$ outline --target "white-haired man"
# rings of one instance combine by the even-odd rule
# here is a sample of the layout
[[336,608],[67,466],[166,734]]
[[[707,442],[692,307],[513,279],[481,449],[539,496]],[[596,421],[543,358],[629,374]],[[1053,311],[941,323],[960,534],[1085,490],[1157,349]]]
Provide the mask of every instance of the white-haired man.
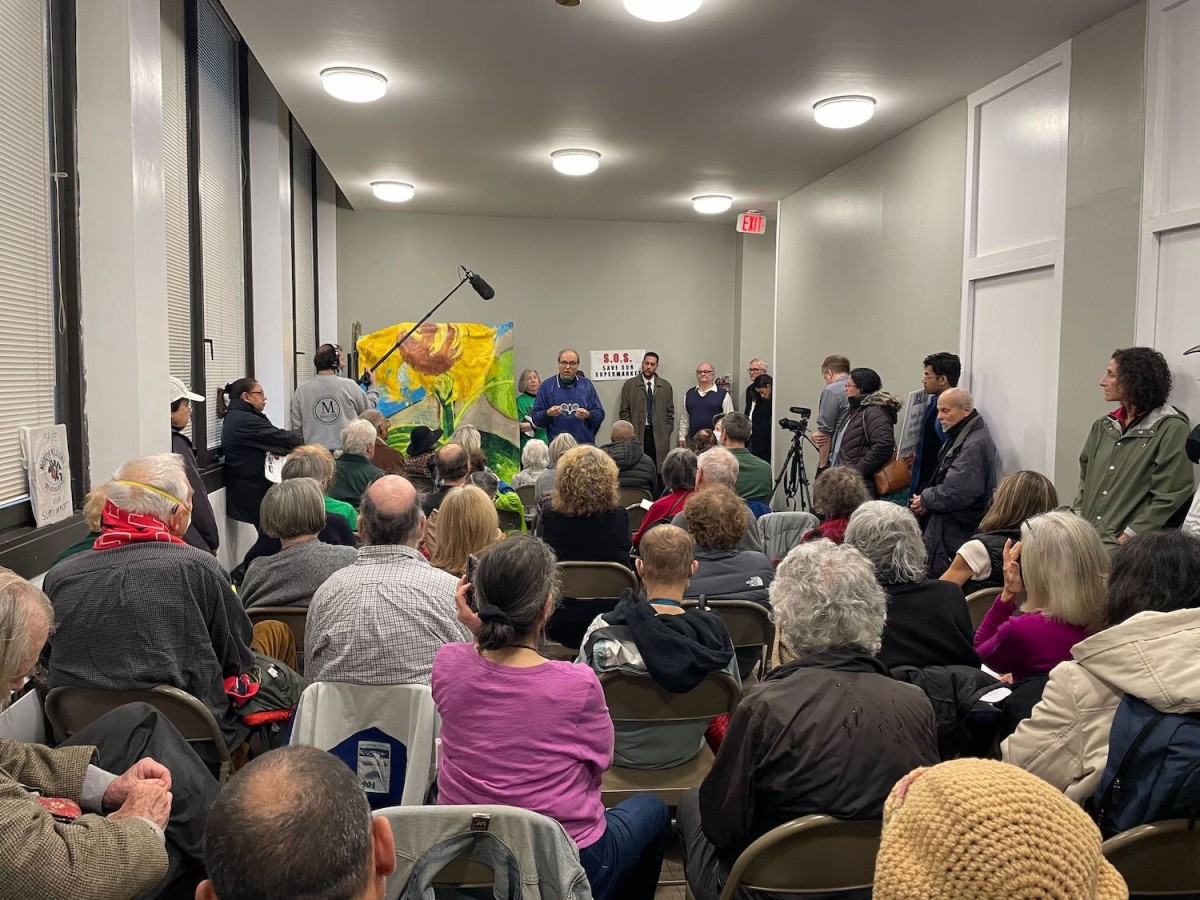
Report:
[[[737,458],[725,447],[713,447],[698,456],[695,486],[696,492],[715,485],[723,485],[735,491],[739,473],[739,464]],[[751,514],[747,528],[737,546],[738,550],[764,551],[756,524],[756,518]],[[672,518],[671,523],[687,530],[686,512],[682,511]]]
[[341,431],[342,451],[336,461],[334,478],[329,489],[330,496],[357,508],[367,487],[386,473],[373,463],[376,448],[377,430],[369,420],[356,419]]
[[[244,743],[250,731],[231,707],[224,690],[224,677],[248,671],[255,662],[254,651],[295,666],[295,642],[288,627],[278,622],[263,622],[252,628],[228,576],[212,556],[182,542],[190,520],[191,489],[179,457],[170,453],[137,458],[119,468],[111,481],[101,519],[101,533],[92,548],[52,566],[42,585],[53,604],[57,627],[48,644],[49,687],[74,686],[114,690],[147,688],[162,684],[180,688],[200,700],[213,712],[231,751]],[[217,760],[215,749],[198,743],[198,752],[209,764]]]

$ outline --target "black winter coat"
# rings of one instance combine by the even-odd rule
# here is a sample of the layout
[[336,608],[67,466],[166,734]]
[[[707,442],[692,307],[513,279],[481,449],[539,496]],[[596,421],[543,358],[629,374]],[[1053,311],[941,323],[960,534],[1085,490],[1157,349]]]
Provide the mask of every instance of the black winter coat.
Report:
[[873,475],[888,462],[895,452],[894,428],[902,405],[900,399],[882,390],[868,395],[850,399],[850,409],[845,422],[836,464],[854,469],[862,475],[871,496],[877,497]]
[[700,787],[699,802],[703,832],[724,857],[730,858],[771,828],[807,814],[824,813],[843,819],[880,819],[885,798],[898,780],[915,768],[938,763],[934,713],[922,691],[894,681],[878,660],[857,648],[845,647],[814,654],[777,667],[760,684],[747,690],[733,715],[713,765]]
[[188,544],[206,552],[215,552],[219,547],[219,533],[214,514],[207,495],[207,491],[199,471],[192,443],[187,436],[173,429],[172,434],[172,451],[182,457],[189,484],[193,489],[191,523],[183,538]]
[[919,494],[929,516],[923,533],[928,553],[930,576],[936,578],[946,571],[960,547],[975,534],[990,503],[997,484],[998,453],[984,420],[975,411],[948,432],[939,456],[938,465],[930,485]]
[[273,426],[267,416],[240,398],[233,399],[221,427],[221,439],[225,457],[226,511],[231,518],[258,526],[260,504],[271,483],[264,475],[265,457],[268,452],[284,455],[302,444],[302,438],[295,433]]
[[601,449],[616,461],[619,470],[618,479],[620,488],[629,488],[645,490],[652,499],[657,495],[656,484],[657,480],[654,460],[645,454],[639,444],[631,441],[621,441],[603,445]]

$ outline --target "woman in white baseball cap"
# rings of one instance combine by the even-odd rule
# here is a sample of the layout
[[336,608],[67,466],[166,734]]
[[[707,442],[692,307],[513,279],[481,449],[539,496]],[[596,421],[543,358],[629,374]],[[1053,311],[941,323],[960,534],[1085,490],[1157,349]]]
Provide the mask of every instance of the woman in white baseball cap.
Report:
[[215,555],[219,546],[219,534],[213,512],[198,467],[192,442],[183,432],[190,422],[191,404],[204,402],[205,397],[189,390],[182,380],[170,376],[169,384],[172,436],[172,451],[182,457],[189,482],[193,490],[192,523],[183,537],[188,544]]

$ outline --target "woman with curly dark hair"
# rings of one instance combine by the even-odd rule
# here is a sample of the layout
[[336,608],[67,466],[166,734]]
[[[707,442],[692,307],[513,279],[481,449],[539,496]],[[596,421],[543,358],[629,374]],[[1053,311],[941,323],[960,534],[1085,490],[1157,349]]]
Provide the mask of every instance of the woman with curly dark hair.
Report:
[[1193,487],[1191,465],[1184,451],[1188,428],[1187,418],[1167,402],[1172,386],[1171,372],[1162,354],[1152,348],[1138,347],[1115,351],[1099,384],[1107,402],[1119,402],[1119,408],[1094,422],[1080,457],[1080,488],[1073,507],[1097,529],[1110,549],[1136,535],[1161,528],[1191,497]]

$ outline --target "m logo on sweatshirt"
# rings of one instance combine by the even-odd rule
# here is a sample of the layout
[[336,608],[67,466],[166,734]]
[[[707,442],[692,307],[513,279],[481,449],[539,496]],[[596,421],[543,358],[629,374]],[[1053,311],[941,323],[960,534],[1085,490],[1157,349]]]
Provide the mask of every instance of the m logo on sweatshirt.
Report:
[[341,411],[339,401],[334,397],[325,396],[320,398],[314,403],[313,410],[314,417],[323,424],[331,424],[339,420],[341,416]]

